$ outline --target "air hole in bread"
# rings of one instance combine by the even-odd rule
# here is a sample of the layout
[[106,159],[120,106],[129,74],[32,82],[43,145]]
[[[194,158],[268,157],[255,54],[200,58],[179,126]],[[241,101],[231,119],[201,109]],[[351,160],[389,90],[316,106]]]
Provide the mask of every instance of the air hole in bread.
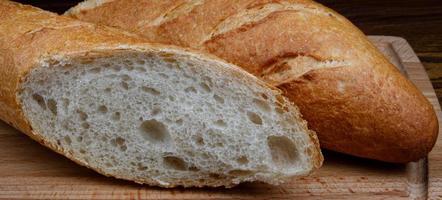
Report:
[[259,99],[253,99],[254,104],[261,110],[268,113],[269,112],[271,111],[271,108],[267,102]]
[[65,143],[69,145],[71,145],[72,141],[70,137],[69,136],[65,136],[64,139]]
[[137,168],[137,170],[142,171],[143,171],[148,169],[148,167],[143,165],[142,163],[138,163]]
[[227,125],[225,121],[221,119],[220,119],[216,121],[215,120],[214,125],[215,125],[219,127],[226,127]]
[[215,95],[212,97],[216,100],[215,101],[221,104],[223,104],[224,103],[224,99],[221,97],[217,95]]
[[125,139],[121,138],[122,137],[117,137],[115,140],[116,144],[121,146],[122,145],[126,144],[125,143]]
[[77,140],[77,142],[82,142],[83,141],[83,137],[81,136],[80,136],[76,138]]
[[184,171],[182,170],[187,170],[187,163],[182,159],[178,157],[172,156],[166,156],[164,157],[163,158],[163,163],[165,167],[170,169],[179,170]]
[[[80,91],[81,95],[86,95],[89,90],[88,88],[84,89],[83,89]],[[84,75],[83,74],[83,76],[84,76]]]
[[83,149],[81,149],[78,151],[82,154],[85,154],[87,152]]
[[163,143],[170,142],[171,139],[167,129],[165,125],[161,122],[154,119],[150,120],[147,120],[141,123],[139,130],[139,131],[144,139],[152,143]]
[[155,96],[158,96],[162,93],[157,90],[153,88],[146,86],[142,86],[142,88],[141,88],[143,92],[145,92]]
[[101,70],[101,68],[97,67],[93,68],[88,71],[91,73],[95,73],[95,74],[100,72]]
[[145,68],[141,67],[136,67],[135,70],[139,72],[146,72],[147,70]]
[[45,81],[43,80],[37,80],[36,83],[38,85],[44,85]]
[[202,153],[201,156],[203,159],[209,159],[213,157],[211,156],[210,155],[206,153]]
[[194,157],[195,155],[196,154],[192,151],[186,150],[182,152],[185,152],[185,154],[191,157]]
[[46,104],[44,99],[41,95],[37,94],[33,94],[32,97],[32,98],[42,109],[46,109]]
[[185,89],[186,94],[187,93],[191,93],[189,92],[195,93],[198,91],[193,87],[192,86]]
[[85,129],[89,129],[90,128],[90,124],[86,122],[84,122],[80,125]]
[[196,136],[195,139],[195,143],[199,146],[203,146],[205,143],[203,137],[199,136]]
[[212,79],[210,77],[206,76],[205,76],[202,78],[206,84],[210,87],[213,85]]
[[112,162],[112,163],[117,164],[118,163],[115,157],[115,156],[112,155],[110,158]]
[[121,83],[122,88],[126,90],[130,89],[129,88],[129,86],[127,82],[123,81]]
[[118,146],[120,150],[125,151],[127,150],[127,146],[125,144],[125,139],[124,139],[120,137],[116,137],[115,140],[111,141],[113,146]]
[[153,116],[155,116],[161,113],[161,108],[157,107],[156,107],[152,109],[151,114]]
[[66,121],[63,121],[62,124],[62,128],[66,130],[67,131],[71,132],[73,129],[70,123]]
[[69,111],[68,110],[68,107],[70,103],[69,99],[63,98],[62,101],[62,105],[65,112]]
[[113,69],[116,73],[117,72],[121,71],[122,67],[120,66],[115,65],[115,66],[112,67],[112,71]]
[[117,139],[112,139],[111,138],[110,143],[113,147],[118,147],[116,140]]
[[246,156],[242,156],[238,158],[236,159],[238,160],[236,160],[238,164],[243,165],[247,165],[245,164],[249,163],[249,161],[247,157]]
[[102,114],[104,114],[108,112],[108,108],[104,105],[102,105],[98,107],[98,112]]
[[265,93],[261,93],[261,97],[266,100],[268,99],[268,97]]
[[105,77],[115,79],[113,78],[117,78],[117,75],[115,74],[108,74],[110,75],[105,75]]
[[248,115],[249,120],[255,124],[262,125],[262,121],[261,117],[257,114],[253,112],[249,112],[251,111],[247,112],[247,117]]
[[211,88],[205,83],[200,83],[200,86],[203,90],[204,91],[208,93],[212,92],[211,91]]
[[270,150],[271,155],[273,162],[277,167],[284,168],[292,166],[296,164],[299,158],[298,159],[298,154],[297,149],[295,144],[292,140],[285,136],[269,136],[267,139],[268,146]]
[[127,66],[132,66],[133,64],[134,63],[130,60],[126,60],[128,59],[124,60],[123,59],[123,63]]
[[253,174],[253,172],[248,170],[232,170],[228,172],[229,175],[236,176],[251,176],[249,175]]
[[145,63],[145,61],[141,59],[140,59],[135,62],[139,65],[144,65]]
[[222,178],[222,175],[214,173],[210,173],[209,176],[210,178],[218,180]]
[[169,57],[163,57],[164,61],[171,63],[176,63],[177,62],[176,59]]
[[86,146],[87,145],[91,145],[92,144],[92,140],[90,138],[86,138],[85,141]]
[[104,90],[106,93],[109,93],[113,90],[111,88],[107,88]]
[[121,76],[122,80],[125,81],[129,81],[133,79],[129,76],[130,75],[124,74],[122,75]]
[[175,68],[179,69],[180,67],[178,63],[171,63],[167,65],[166,66],[166,67],[171,68]]
[[175,101],[175,97],[171,96],[168,97],[170,101]]
[[110,168],[113,167],[113,164],[109,162],[107,162],[106,161],[105,166]]
[[175,121],[176,124],[181,125],[183,124],[183,120],[181,119],[179,119]]
[[51,112],[52,114],[57,115],[57,104],[55,100],[53,99],[49,99],[47,102],[47,106]]
[[111,117],[112,120],[116,121],[120,120],[121,116],[120,112],[114,112]]
[[125,68],[129,71],[133,71],[134,70],[134,66],[130,65],[126,65],[127,67]]
[[199,171],[199,168],[195,167],[196,166],[192,166],[187,169],[190,171]]
[[163,73],[159,73],[158,75],[165,79],[168,79],[169,77],[169,76]]

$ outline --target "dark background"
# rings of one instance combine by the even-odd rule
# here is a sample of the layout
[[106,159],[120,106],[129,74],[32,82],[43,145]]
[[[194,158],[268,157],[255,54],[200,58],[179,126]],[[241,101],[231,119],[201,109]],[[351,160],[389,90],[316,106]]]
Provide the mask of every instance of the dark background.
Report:
[[[337,11],[349,19],[364,32],[369,35],[384,35],[399,36],[405,38],[411,45],[423,63],[427,71],[441,103],[442,99],[442,0],[317,0],[321,3]],[[80,2],[79,0],[16,0],[20,2],[33,5],[51,11],[61,13]]]

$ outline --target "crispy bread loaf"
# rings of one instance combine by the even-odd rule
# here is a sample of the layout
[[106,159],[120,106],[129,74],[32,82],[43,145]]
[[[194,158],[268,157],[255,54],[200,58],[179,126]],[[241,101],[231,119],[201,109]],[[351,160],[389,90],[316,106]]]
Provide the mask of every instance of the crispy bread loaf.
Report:
[[414,161],[426,155],[433,147],[438,134],[438,122],[432,106],[414,85],[404,77],[400,73],[368,40],[364,34],[338,13],[310,0],[216,0],[211,1],[197,0],[166,0],[162,1],[148,0],[88,0],[69,10],[66,14],[87,21],[121,28],[142,35],[150,41],[187,47],[214,54],[241,67],[284,91],[285,96],[298,105],[310,128],[317,132],[322,147],[358,156],[391,162],[405,162]]

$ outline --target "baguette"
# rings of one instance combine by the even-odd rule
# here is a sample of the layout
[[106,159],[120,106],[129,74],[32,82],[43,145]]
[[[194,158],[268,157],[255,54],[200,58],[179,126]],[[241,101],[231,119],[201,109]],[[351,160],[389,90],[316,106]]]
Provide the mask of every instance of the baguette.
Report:
[[415,161],[427,155],[434,145],[438,134],[438,122],[432,106],[416,87],[401,74],[368,40],[365,35],[341,15],[319,4],[309,0],[216,0],[212,1],[194,0],[167,0],[163,1],[147,0],[109,0],[105,1],[87,0],[69,10],[66,14],[81,20],[117,27],[142,35],[150,41],[188,47],[213,54],[239,66],[284,91],[285,96],[298,105],[310,128],[317,132],[322,147],[336,151],[362,157],[391,162],[404,162]]
[[139,37],[114,29],[81,22],[28,6],[1,0],[0,5],[0,105],[0,118],[42,144],[76,162],[105,175],[161,187],[222,186],[229,187],[244,181],[259,181],[277,184],[293,176],[306,175],[322,165],[322,157],[316,135],[308,129],[297,108],[276,90],[240,68],[203,54],[190,52],[177,48],[149,44]]

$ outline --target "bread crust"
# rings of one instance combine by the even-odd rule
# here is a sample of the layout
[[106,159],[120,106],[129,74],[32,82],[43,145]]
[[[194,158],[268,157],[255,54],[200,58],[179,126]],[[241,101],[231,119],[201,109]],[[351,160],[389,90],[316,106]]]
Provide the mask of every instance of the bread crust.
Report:
[[[78,21],[68,17],[59,16],[33,7],[7,1],[0,1],[0,63],[2,67],[0,71],[0,119],[8,123],[26,134],[43,145],[67,157],[77,163],[90,168],[88,163],[77,159],[70,152],[63,149],[57,144],[48,142],[40,133],[35,132],[24,115],[19,97],[21,90],[21,85],[31,71],[49,61],[57,61],[57,58],[67,58],[78,59],[87,61],[93,58],[114,55],[119,52],[140,52],[168,56],[184,56],[190,59],[200,59],[219,63],[226,70],[234,71],[233,75],[243,80],[245,84],[257,84],[272,88],[275,95],[281,97],[283,105],[290,106],[297,111],[293,103],[282,98],[281,91],[261,81],[254,76],[233,65],[227,63],[213,56],[198,53],[179,48],[146,43],[146,40],[132,34],[111,28]],[[306,151],[311,157],[309,165],[312,170],[320,167],[323,160],[318,141],[314,132],[307,129],[307,123],[298,115],[299,124],[302,129],[307,131],[312,143]],[[185,183],[175,184],[165,184],[160,181],[153,180],[130,180],[140,183],[165,187],[173,187],[180,185],[185,187],[222,186],[230,187],[237,183],[222,179],[218,181],[208,180],[197,185]],[[107,176],[113,176],[117,178],[125,179],[124,175],[114,174],[106,174],[101,168],[92,168],[96,171]]]
[[[207,1],[183,12],[173,13],[173,19],[169,19],[160,24],[149,25],[149,21],[154,20],[162,14],[146,16],[150,11],[160,9],[169,10],[157,5],[157,1],[143,0],[139,1],[122,0],[108,3],[95,7],[82,4],[69,10],[67,14],[82,20],[119,27],[140,34],[150,41],[187,47],[211,53],[237,65],[284,91],[285,95],[298,105],[309,123],[309,127],[317,132],[322,147],[336,151],[367,158],[400,163],[415,161],[427,155],[434,145],[438,134],[438,124],[434,109],[429,102],[414,85],[401,74],[368,40],[365,35],[341,15],[319,4],[309,0],[271,0]],[[300,74],[290,74],[292,69],[309,68],[302,63],[301,57],[308,57],[316,67],[309,69]],[[132,12],[141,7],[145,10],[139,12]],[[275,71],[279,72],[282,76],[275,76]]]

